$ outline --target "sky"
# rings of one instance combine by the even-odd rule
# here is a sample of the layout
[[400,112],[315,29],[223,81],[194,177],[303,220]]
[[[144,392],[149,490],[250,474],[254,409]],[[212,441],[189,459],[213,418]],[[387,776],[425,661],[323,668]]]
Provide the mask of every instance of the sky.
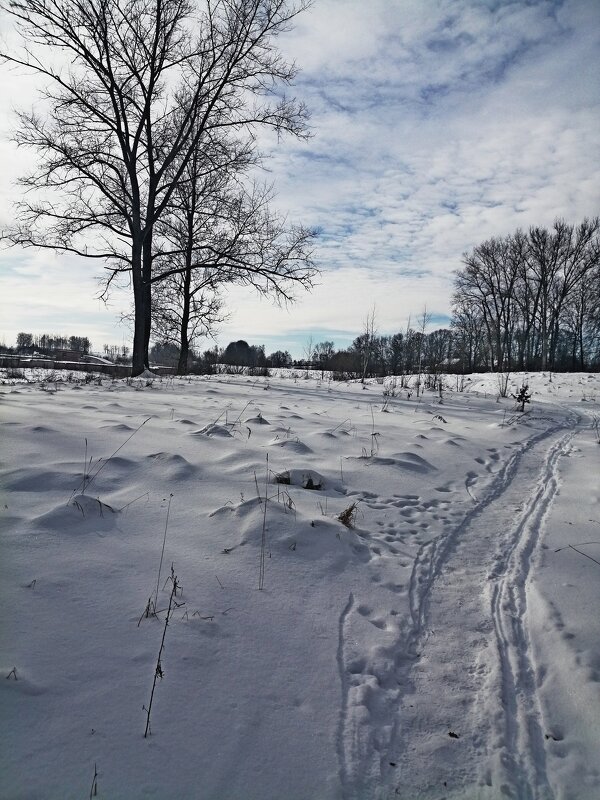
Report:
[[[318,229],[314,258],[321,272],[312,291],[298,296],[294,304],[282,308],[240,287],[228,293],[229,316],[216,339],[221,346],[240,338],[300,357],[308,339],[329,340],[344,348],[358,335],[373,308],[380,334],[401,331],[427,308],[431,328],[448,325],[454,271],[460,267],[462,254],[488,238],[533,225],[550,225],[557,216],[574,223],[600,212],[600,1],[592,0],[318,0],[297,18],[295,28],[278,40],[282,51],[301,68],[292,92],[310,108],[312,137],[307,142],[287,139],[268,142],[266,179],[275,183],[277,207],[292,221]],[[82,259],[13,249],[0,251],[0,340],[12,345],[19,331],[88,335],[97,351],[106,343],[129,344],[131,332],[120,320],[130,301],[127,292],[116,292],[107,305],[98,299],[100,264]],[[0,228],[15,216],[11,204],[20,192],[14,180],[27,169],[29,154],[17,150],[9,139],[14,120],[10,110],[34,97],[32,80],[3,68],[0,83]],[[0,18],[0,34],[11,35],[6,18]],[[203,339],[200,350],[214,344]]]

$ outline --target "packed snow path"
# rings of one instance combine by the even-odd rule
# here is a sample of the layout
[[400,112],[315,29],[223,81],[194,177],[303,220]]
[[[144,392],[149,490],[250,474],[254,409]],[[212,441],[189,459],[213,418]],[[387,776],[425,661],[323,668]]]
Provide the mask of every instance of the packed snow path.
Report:
[[[360,663],[344,664],[344,639],[357,605],[352,594],[341,616],[339,653],[343,690],[340,736],[341,777],[348,800],[365,797],[438,798],[443,788],[445,797],[512,797],[521,800],[550,800],[555,797],[546,774],[545,742],[548,738],[536,693],[536,672],[529,644],[526,622],[526,583],[544,520],[557,491],[559,463],[576,432],[576,420],[572,420],[573,429],[553,428],[531,438],[500,469],[485,495],[449,534],[443,534],[421,548],[414,565],[409,588],[411,623],[396,646],[392,670],[386,675],[360,674]],[[440,703],[429,702],[438,695]]]

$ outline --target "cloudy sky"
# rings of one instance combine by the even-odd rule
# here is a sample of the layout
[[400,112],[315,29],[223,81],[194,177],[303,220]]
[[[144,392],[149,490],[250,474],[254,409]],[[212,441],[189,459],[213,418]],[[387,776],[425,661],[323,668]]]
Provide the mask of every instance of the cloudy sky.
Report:
[[[315,0],[313,7],[298,18],[295,29],[280,41],[283,51],[302,68],[294,92],[310,106],[313,136],[306,144],[288,140],[272,146],[268,167],[278,192],[277,204],[293,220],[320,229],[315,256],[322,273],[312,293],[299,297],[296,304],[284,310],[238,289],[229,296],[231,316],[218,338],[221,345],[239,337],[300,356],[306,339],[333,339],[339,348],[350,343],[373,306],[381,334],[401,330],[427,306],[436,327],[448,323],[453,271],[461,265],[461,254],[486,238],[533,224],[550,225],[557,216],[575,222],[600,212],[600,1],[590,0]],[[14,250],[0,252],[2,279],[0,338],[10,345],[19,330],[88,335],[95,347],[130,340],[129,329],[118,322],[128,298],[117,293],[107,309],[97,298],[97,263]],[[31,82],[4,69],[0,86],[0,227],[11,219],[10,201],[15,195],[14,179],[26,166],[27,154],[16,151],[8,140],[11,108],[31,95]]]

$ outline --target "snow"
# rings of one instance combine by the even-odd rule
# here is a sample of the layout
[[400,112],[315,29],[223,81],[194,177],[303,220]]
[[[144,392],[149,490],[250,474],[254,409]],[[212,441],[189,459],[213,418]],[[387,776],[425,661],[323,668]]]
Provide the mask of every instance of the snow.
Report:
[[[472,799],[591,800],[600,796],[600,449],[593,423],[600,413],[600,375],[529,374],[510,376],[511,393],[527,382],[534,394],[525,414],[516,413],[514,399],[498,397],[497,375],[474,375],[461,386],[449,375],[443,395],[427,391],[421,399],[400,381],[340,383],[280,372],[268,378],[232,376],[114,380],[54,372],[50,384],[42,371],[25,371],[26,379],[0,377],[2,518],[0,584],[3,621],[0,631],[0,798],[81,798],[89,795],[97,771],[97,797],[273,800]],[[162,635],[165,645],[150,717],[151,736],[143,736]],[[182,588],[165,633],[165,619],[172,588],[171,565]],[[158,615],[143,614],[156,599]]]

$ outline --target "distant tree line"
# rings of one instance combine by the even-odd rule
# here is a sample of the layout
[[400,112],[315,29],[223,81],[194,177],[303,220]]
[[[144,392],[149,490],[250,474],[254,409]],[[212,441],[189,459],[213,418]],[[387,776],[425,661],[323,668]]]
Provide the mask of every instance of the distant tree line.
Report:
[[600,219],[595,217],[575,226],[557,219],[551,228],[532,227],[526,232],[519,230],[506,236],[488,239],[463,256],[463,265],[456,275],[453,302],[452,328],[456,354],[466,371],[497,370],[582,370],[600,367]]
[[[223,349],[216,346],[199,354],[190,349],[188,353],[187,371],[206,373],[214,372],[217,364],[222,364],[234,369],[249,368],[255,370],[263,370],[274,367],[292,367],[294,363],[290,354],[286,351],[277,351],[266,357],[264,345],[250,345],[244,340],[239,340],[230,343]],[[158,364],[180,368],[180,350],[178,346],[168,341],[154,343],[150,351],[150,362]]]
[[31,333],[21,332],[17,334],[16,344],[17,352],[30,352],[37,351],[41,353],[46,353],[61,350],[69,350],[85,354],[89,354],[91,347],[91,342],[87,337],[77,336],[69,336],[53,334],[47,334],[35,335]]
[[120,346],[107,344],[104,344],[103,349],[103,354],[105,358],[116,363],[129,363],[130,348],[124,345]]
[[362,332],[347,349],[336,349],[333,341],[307,342],[302,360],[292,360],[290,353],[279,351],[266,356],[264,346],[250,346],[246,341],[231,342],[223,351],[216,348],[190,360],[196,370],[209,371],[218,363],[255,369],[292,366],[333,372],[338,377],[367,377],[393,375],[457,373],[522,370],[580,370],[600,368],[600,219],[585,219],[578,226],[557,219],[551,228],[535,227],[485,241],[463,255],[463,266],[456,272],[450,327],[426,332],[429,320],[426,310],[415,326],[408,324],[406,331],[380,336],[375,329],[374,311],[367,316]]
[[[264,345],[250,345],[244,340],[232,341],[223,349],[216,346],[200,354],[192,353],[189,364],[189,371],[208,373],[215,371],[217,365],[223,365],[233,371],[247,369],[257,372],[277,368],[293,368],[319,370],[323,373],[333,371],[338,378],[351,378],[411,374],[417,372],[420,364],[426,365],[429,372],[435,374],[452,369],[453,349],[452,331],[447,329],[437,330],[427,334],[409,327],[406,332],[387,336],[372,335],[368,340],[364,334],[357,337],[349,348],[336,350],[333,341],[310,343],[305,347],[305,358],[294,360],[288,351],[277,350],[267,355]],[[171,343],[163,342],[154,344],[150,352],[151,362],[163,365],[176,367],[179,362],[179,349]]]
[[356,337],[348,348],[336,350],[332,341],[325,341],[317,343],[305,352],[311,356],[301,361],[294,362],[295,366],[307,367],[335,373],[339,378],[361,378],[409,375],[427,371],[430,375],[437,375],[443,372],[459,370],[461,366],[456,363],[452,331],[448,329],[440,329],[427,333],[413,328],[409,325],[405,331],[389,335],[379,335],[371,329]]

